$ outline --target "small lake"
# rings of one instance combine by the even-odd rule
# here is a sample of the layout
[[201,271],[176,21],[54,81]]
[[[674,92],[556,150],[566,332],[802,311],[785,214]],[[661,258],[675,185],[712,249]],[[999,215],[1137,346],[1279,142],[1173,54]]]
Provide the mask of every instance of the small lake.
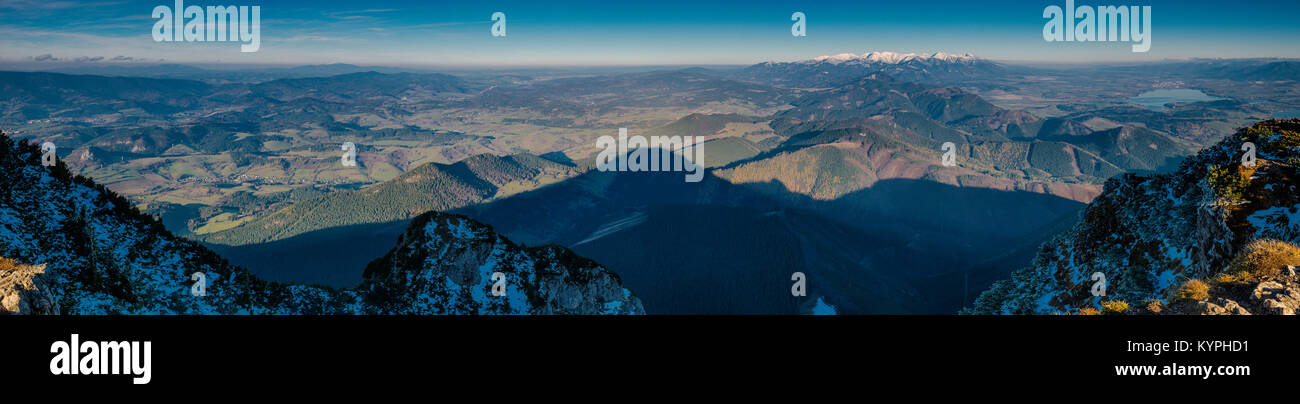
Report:
[[1201,102],[1222,100],[1225,98],[1214,97],[1196,89],[1158,89],[1152,91],[1146,92],[1134,97],[1127,99],[1126,102],[1143,106],[1150,109],[1165,109],[1165,104],[1176,102]]

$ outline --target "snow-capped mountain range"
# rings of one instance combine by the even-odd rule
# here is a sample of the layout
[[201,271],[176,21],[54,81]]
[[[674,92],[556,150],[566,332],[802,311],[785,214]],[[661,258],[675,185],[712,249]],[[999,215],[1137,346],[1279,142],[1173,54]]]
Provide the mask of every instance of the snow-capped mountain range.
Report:
[[846,53],[822,56],[793,62],[765,62],[753,65],[741,71],[740,78],[794,87],[834,87],[871,74],[883,74],[905,81],[947,85],[957,81],[1000,74],[1004,71],[1001,65],[970,54],[954,54],[941,52],[926,54],[874,51],[861,54]]
[[883,51],[877,52],[873,51],[864,53],[860,55],[848,53],[821,56],[798,62],[807,64],[822,63],[840,64],[847,63],[854,63],[867,64],[871,63],[894,64],[899,64],[913,61],[957,63],[962,62],[975,62],[983,59],[970,54],[953,54],[941,52],[929,54],[903,53]]

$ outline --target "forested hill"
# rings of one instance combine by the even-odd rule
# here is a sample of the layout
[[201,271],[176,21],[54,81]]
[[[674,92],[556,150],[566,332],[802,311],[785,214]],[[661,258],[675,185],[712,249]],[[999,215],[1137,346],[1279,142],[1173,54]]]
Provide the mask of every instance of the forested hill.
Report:
[[280,240],[312,231],[352,225],[381,223],[409,219],[431,210],[444,211],[485,201],[495,197],[533,188],[540,184],[562,180],[577,174],[577,169],[527,154],[502,157],[483,153],[452,164],[429,163],[415,168],[389,181],[359,190],[345,191],[299,202],[279,210],[261,214],[239,227],[207,235],[201,239],[209,243],[227,245],[245,245]]

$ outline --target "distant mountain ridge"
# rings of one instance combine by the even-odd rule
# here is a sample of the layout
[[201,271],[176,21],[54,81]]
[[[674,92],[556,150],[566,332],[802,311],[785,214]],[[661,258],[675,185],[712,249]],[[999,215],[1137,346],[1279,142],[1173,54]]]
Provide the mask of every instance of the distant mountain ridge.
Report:
[[1062,180],[1095,184],[1122,171],[1158,171],[1172,169],[1182,157],[1192,152],[1190,146],[1166,134],[1144,128],[1124,126],[1106,130],[1095,131],[1078,122],[1059,118],[1042,119],[1026,112],[999,108],[980,97],[952,87],[936,87],[904,81],[878,73],[858,78],[844,85],[807,94],[791,103],[793,107],[777,114],[771,125],[777,133],[815,143],[820,136],[840,137],[846,132],[891,139],[918,149],[937,151],[944,142],[953,142],[964,166],[1005,177],[1058,182]]
[[1289,80],[1292,81],[1300,81],[1300,61],[1281,61],[1270,63],[1260,66],[1239,70],[1225,75],[1232,80],[1273,81]]
[[410,72],[419,74],[419,70],[380,66],[361,66],[343,63],[308,65],[285,67],[257,67],[241,69],[211,68],[171,63],[150,64],[134,62],[132,63],[94,63],[76,64],[46,71],[54,73],[133,77],[167,78],[197,80],[215,83],[236,81],[241,82],[257,82],[289,78],[323,77],[362,72],[397,73]]
[[[351,108],[375,109],[375,101],[393,101],[406,92],[417,90],[439,93],[460,93],[478,89],[454,76],[437,73],[381,72],[365,71],[319,77],[284,78],[250,83],[233,83],[211,84],[193,79],[113,76],[33,72],[0,71],[0,99],[23,108],[0,109],[0,118],[15,120],[45,119],[98,114],[110,114],[136,108],[143,109],[143,116],[172,121],[179,117],[172,115],[188,109],[211,108],[222,112],[204,117],[203,121],[218,123],[230,121],[227,117],[246,115],[259,116],[303,106],[331,109],[335,112]],[[228,110],[237,106],[257,107]]]

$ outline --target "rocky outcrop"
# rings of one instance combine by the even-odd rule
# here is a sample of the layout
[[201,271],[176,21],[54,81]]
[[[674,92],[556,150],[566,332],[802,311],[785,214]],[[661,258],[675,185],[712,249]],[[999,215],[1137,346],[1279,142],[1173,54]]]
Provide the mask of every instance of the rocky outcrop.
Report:
[[49,295],[46,291],[42,281],[39,276],[45,272],[45,265],[24,265],[9,259],[0,257],[0,314],[34,313],[47,314],[57,314]]
[[1179,311],[1170,311],[1171,314],[1217,315],[1250,315],[1251,313],[1234,301],[1220,297],[1216,297],[1209,301],[1197,301],[1189,303],[1187,307]]
[[1179,314],[1212,315],[1232,314],[1243,315],[1257,314],[1276,315],[1295,315],[1300,308],[1300,277],[1281,274],[1277,277],[1261,282],[1236,285],[1217,285],[1211,289],[1209,298],[1204,300],[1193,300],[1177,301],[1166,310],[1151,312],[1137,311],[1136,314]]
[[[459,215],[429,212],[414,219],[407,231],[402,235],[396,248],[367,266],[363,288],[374,287],[370,302],[378,312],[517,314],[645,314],[640,301],[622,286],[617,275],[563,247],[555,245],[527,248],[520,247],[485,225]],[[500,297],[491,294],[495,286]]]
[[[1287,267],[1300,265],[1300,192],[1300,120],[1269,120],[1244,129],[1184,161],[1179,170],[1171,174],[1143,176],[1128,174],[1108,180],[1103,193],[1083,211],[1078,225],[1043,245],[1031,266],[992,286],[965,312],[979,314],[1036,314],[1104,312],[1109,308],[1132,305],[1134,313],[1191,314],[1295,314],[1298,282]],[[1203,280],[1208,286],[1208,296],[1178,297],[1180,287],[1192,280]],[[1255,147],[1257,158],[1248,164],[1243,148]],[[1105,294],[1095,293],[1100,278],[1105,278]]]
[[1288,279],[1285,284],[1274,281],[1269,281],[1258,284],[1252,292],[1251,297],[1258,308],[1257,312],[1269,314],[1294,315],[1300,306],[1300,285]]

